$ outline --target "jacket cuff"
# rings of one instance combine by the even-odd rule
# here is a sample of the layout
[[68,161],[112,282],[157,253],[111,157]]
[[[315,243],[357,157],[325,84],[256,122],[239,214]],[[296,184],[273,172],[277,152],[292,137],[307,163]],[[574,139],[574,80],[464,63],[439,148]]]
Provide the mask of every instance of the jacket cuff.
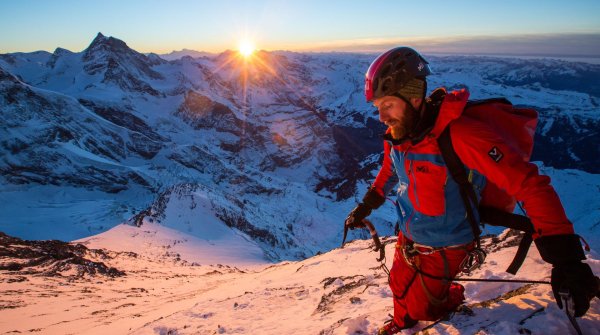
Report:
[[580,240],[579,236],[575,234],[568,234],[564,235],[555,235],[543,236],[536,239],[535,242],[541,257],[545,261],[554,265],[559,265],[581,261],[586,259]]
[[373,209],[376,209],[380,207],[384,203],[386,198],[379,193],[375,187],[370,187],[369,189],[363,198],[362,202],[366,205]]

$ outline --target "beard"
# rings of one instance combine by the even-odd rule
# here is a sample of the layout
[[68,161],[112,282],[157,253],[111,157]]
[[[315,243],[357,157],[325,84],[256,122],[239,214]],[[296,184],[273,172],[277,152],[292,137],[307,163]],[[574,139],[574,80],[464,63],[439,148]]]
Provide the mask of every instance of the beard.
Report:
[[401,119],[393,119],[387,122],[390,129],[391,135],[394,140],[399,140],[410,137],[410,135],[414,130],[417,123],[417,119],[416,110],[407,111],[407,112],[403,114]]

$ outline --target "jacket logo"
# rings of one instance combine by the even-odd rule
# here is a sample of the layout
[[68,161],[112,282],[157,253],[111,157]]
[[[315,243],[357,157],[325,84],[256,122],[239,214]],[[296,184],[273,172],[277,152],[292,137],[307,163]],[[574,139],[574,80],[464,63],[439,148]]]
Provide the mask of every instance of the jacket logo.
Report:
[[425,173],[429,173],[429,170],[427,166],[417,166],[416,169],[417,172]]
[[488,152],[488,155],[498,164],[503,157],[504,156],[502,152],[495,146]]

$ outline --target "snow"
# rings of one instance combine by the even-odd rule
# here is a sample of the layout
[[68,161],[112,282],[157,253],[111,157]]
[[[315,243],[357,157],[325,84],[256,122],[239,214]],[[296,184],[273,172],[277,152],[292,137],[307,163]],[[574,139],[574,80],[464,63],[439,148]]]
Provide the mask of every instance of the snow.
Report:
[[62,145],[63,148],[80,157],[78,159],[87,159],[97,163],[109,164],[110,165],[123,166],[120,163],[113,161],[107,159],[94,154],[79,147],[75,145],[71,142],[67,142]]
[[576,170],[563,170],[555,169],[550,167],[542,166],[540,169],[542,173],[551,177],[551,183],[559,195],[565,209],[567,216],[574,224],[575,232],[583,237],[589,244],[592,249],[592,253],[596,258],[600,258],[600,207],[597,198],[600,188],[600,174],[592,174]]
[[225,226],[220,222],[214,222],[207,224],[204,230],[211,235],[202,238],[179,231],[156,223],[145,222],[141,228],[124,224],[119,225],[101,234],[75,241],[73,242],[81,243],[92,249],[104,248],[109,250],[121,252],[134,252],[152,258],[159,258],[165,254],[198,265],[208,265],[225,264],[229,266],[237,266],[264,265],[266,261],[262,250],[253,242],[239,233]]
[[[122,225],[83,242],[89,247],[105,247],[138,253],[137,258],[128,253],[110,253],[115,258],[102,260],[107,264],[127,271],[127,276],[117,278],[89,277],[76,279],[28,276],[25,281],[4,281],[1,290],[3,304],[17,307],[2,310],[0,332],[27,332],[35,330],[44,334],[266,334],[374,334],[392,312],[392,295],[387,284],[387,278],[376,262],[376,253],[371,251],[372,242],[368,240],[353,241],[344,247],[301,261],[272,264],[260,261],[247,253],[238,254],[236,260],[227,258],[222,247],[204,245],[191,237],[157,225],[147,224],[139,228]],[[467,303],[473,310],[474,316],[457,315],[449,321],[444,321],[429,330],[429,334],[514,334],[525,328],[533,334],[572,334],[568,318],[554,303],[549,285],[536,285],[466,282]],[[510,278],[502,270],[512,259],[516,247],[510,247],[490,254],[484,266],[472,274],[473,279],[488,276]],[[548,279],[550,269],[533,248],[516,279]],[[600,334],[600,301],[595,299],[587,315],[577,320],[587,335]],[[387,266],[391,266],[395,239],[383,239],[386,244]],[[590,258],[589,263],[597,273],[600,269],[600,262]],[[503,294],[518,287],[520,291],[510,297]],[[18,277],[2,270],[2,277],[6,279]],[[417,327],[425,326],[430,322],[420,322]],[[197,249],[187,254],[186,248]],[[418,328],[402,333],[411,334]]]
[[27,236],[31,239],[56,239],[66,241],[73,240],[93,235],[107,230],[114,226],[114,222],[123,222],[149,205],[155,196],[143,188],[132,188],[121,193],[108,195],[104,192],[72,187],[45,185],[12,185],[3,188],[0,192],[0,202],[2,206],[0,213],[0,231],[13,236]]

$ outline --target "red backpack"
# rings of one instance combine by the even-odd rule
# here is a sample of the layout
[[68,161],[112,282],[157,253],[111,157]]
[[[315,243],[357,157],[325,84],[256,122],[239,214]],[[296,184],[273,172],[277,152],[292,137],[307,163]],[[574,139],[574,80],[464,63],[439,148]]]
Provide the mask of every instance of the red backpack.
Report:
[[[516,255],[506,272],[515,274],[523,262],[533,239],[532,234],[534,230],[532,223],[525,215],[512,214],[516,204],[516,199],[489,182],[479,202],[472,185],[469,181],[467,172],[464,165],[456,153],[451,142],[449,127],[445,128],[438,139],[440,150],[450,174],[454,180],[459,185],[461,194],[479,251],[486,255],[480,248],[479,236],[482,232],[475,217],[473,205],[477,206],[481,223],[512,228],[525,232],[521,241]],[[532,153],[535,130],[537,125],[538,113],[532,109],[515,107],[505,98],[494,98],[483,100],[469,101],[466,106],[461,117],[471,118],[487,124],[497,132],[512,149],[520,154],[527,162]]]

